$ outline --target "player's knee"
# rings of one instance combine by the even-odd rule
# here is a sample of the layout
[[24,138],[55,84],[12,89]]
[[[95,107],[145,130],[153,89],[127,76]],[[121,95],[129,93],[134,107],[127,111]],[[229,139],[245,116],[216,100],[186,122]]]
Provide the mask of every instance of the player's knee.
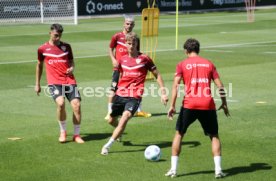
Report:
[[132,113],[129,111],[124,111],[123,113],[123,117],[124,117],[128,119],[132,117]]
[[62,99],[57,98],[56,100],[56,104],[58,109],[64,109],[65,107],[65,101],[66,100]]
[[74,111],[79,111],[80,109],[80,105],[81,107],[80,101],[76,99],[75,99],[71,101],[71,105]]

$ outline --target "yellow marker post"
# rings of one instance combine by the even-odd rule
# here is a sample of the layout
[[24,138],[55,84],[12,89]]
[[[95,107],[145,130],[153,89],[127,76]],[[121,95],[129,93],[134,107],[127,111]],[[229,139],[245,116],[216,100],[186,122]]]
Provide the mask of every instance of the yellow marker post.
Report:
[[[143,9],[142,14],[142,24],[141,39],[141,43],[140,43],[142,51],[146,53],[153,61],[155,61],[155,57],[158,40],[159,20],[159,18],[160,12],[158,8],[154,8],[149,6],[148,8]],[[153,77],[151,73],[147,78],[148,79],[153,79]]]

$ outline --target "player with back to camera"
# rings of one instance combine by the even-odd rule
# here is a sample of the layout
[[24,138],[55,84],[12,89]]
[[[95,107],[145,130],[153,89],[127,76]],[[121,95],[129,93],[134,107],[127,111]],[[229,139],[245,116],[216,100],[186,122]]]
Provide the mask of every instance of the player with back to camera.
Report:
[[[105,120],[109,120],[110,115],[112,106],[112,101],[114,96],[117,89],[117,85],[120,77],[120,73],[116,68],[118,64],[118,60],[123,56],[128,54],[127,49],[125,42],[125,38],[126,34],[132,32],[133,29],[135,25],[134,17],[130,16],[125,16],[123,27],[123,31],[121,32],[116,33],[112,36],[109,47],[109,54],[114,68],[113,70],[111,86],[111,94],[108,99],[108,112],[106,116],[105,115]],[[151,114],[141,110],[141,102],[139,106],[135,115],[135,116],[142,117],[151,117]],[[138,48],[139,50],[139,45]]]
[[[107,155],[111,146],[114,142],[124,131],[128,121],[134,114],[138,108],[143,94],[144,89],[144,85],[146,77],[148,71],[151,71],[157,80],[157,84],[158,83],[161,90],[161,103],[166,104],[168,100],[165,89],[163,80],[161,76],[153,62],[147,55],[141,53],[137,50],[138,38],[136,34],[131,32],[126,35],[126,44],[128,55],[121,57],[118,61],[118,69],[122,75],[119,81],[118,85],[118,89],[114,98],[112,107],[112,111],[110,115],[109,123],[115,127],[112,135],[108,142],[102,147],[101,154],[103,155]],[[120,114],[121,116],[119,123],[118,124],[117,118]]]
[[226,175],[222,172],[221,163],[221,145],[218,132],[218,124],[215,104],[211,92],[211,81],[213,80],[216,86],[218,87],[222,103],[218,110],[223,109],[226,116],[230,116],[227,105],[226,96],[223,85],[219,77],[219,75],[213,63],[206,59],[199,56],[200,46],[199,42],[195,39],[188,39],[184,45],[185,54],[187,55],[187,58],[176,65],[176,71],[172,88],[171,105],[167,115],[171,120],[175,111],[175,105],[178,93],[179,85],[182,79],[185,86],[185,94],[176,125],[176,131],[172,145],[171,168],[164,176],[175,177],[177,176],[177,167],[179,155],[181,151],[181,142],[189,126],[197,119],[198,119],[204,131],[205,135],[209,136],[211,140],[213,157],[215,166],[215,178],[220,178]]
[[73,115],[74,133],[73,140],[77,143],[85,143],[80,136],[81,112],[81,98],[77,88],[77,84],[73,72],[75,67],[74,62],[72,50],[70,44],[60,41],[63,31],[63,27],[59,24],[52,24],[50,28],[50,37],[49,41],[42,45],[38,49],[38,60],[36,68],[36,81],[35,90],[38,96],[41,91],[40,81],[41,79],[43,68],[43,62],[46,67],[46,74],[48,85],[49,90],[56,104],[57,108],[57,117],[60,128],[59,142],[62,143],[66,142],[66,123],[65,96],[70,103],[73,110]]

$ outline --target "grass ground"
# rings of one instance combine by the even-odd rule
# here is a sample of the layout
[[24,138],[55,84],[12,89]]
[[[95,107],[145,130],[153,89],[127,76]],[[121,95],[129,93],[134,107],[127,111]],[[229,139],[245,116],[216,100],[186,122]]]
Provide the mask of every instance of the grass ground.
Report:
[[[160,99],[148,96],[143,101],[143,109],[153,114],[152,118],[133,118],[129,123],[123,137],[123,142],[114,144],[109,156],[104,157],[99,154],[102,146],[110,136],[113,129],[107,124],[103,118],[106,114],[107,98],[92,95],[88,97],[83,96],[82,106],[83,120],[81,131],[86,143],[80,146],[72,142],[61,144],[57,143],[58,133],[58,127],[55,114],[55,107],[52,99],[43,94],[37,97],[33,89],[35,79],[36,51],[39,45],[48,40],[48,33],[49,25],[22,25],[18,26],[0,26],[0,98],[1,102],[0,117],[0,176],[1,180],[134,180],[168,180],[163,176],[170,164],[171,141],[174,133],[175,121],[168,121],[165,115],[168,108],[160,104]],[[223,149],[223,168],[229,175],[224,179],[237,181],[252,180],[274,180],[276,163],[275,120],[276,99],[275,97],[276,39],[274,35],[276,28],[276,10],[257,10],[255,23],[247,23],[245,12],[191,14],[180,16],[179,35],[179,48],[175,51],[175,37],[174,16],[168,15],[161,15],[156,62],[158,67],[164,78],[167,87],[171,87],[175,66],[183,57],[182,44],[189,37],[194,37],[200,40],[202,48],[201,54],[214,62],[226,87],[232,91],[228,98],[231,118],[226,118],[222,112],[218,112],[220,131]],[[86,88],[109,87],[112,68],[107,54],[109,41],[114,32],[120,31],[122,26],[122,18],[99,19],[80,20],[79,26],[65,26],[63,40],[71,43],[74,51],[76,66],[75,74],[78,81],[79,87]],[[180,176],[175,180],[214,180],[213,163],[211,155],[209,139],[203,135],[199,123],[195,123],[190,128],[183,142],[178,172]],[[144,159],[143,152],[146,146],[152,144],[158,145],[162,151],[162,159],[158,162],[149,162]],[[67,103],[69,137],[72,136],[71,109]],[[137,17],[135,31],[139,33],[141,29],[141,21]],[[16,141],[9,140],[10,137],[19,137],[24,139]],[[157,83],[149,81],[146,86]],[[43,85],[47,85],[43,76]],[[178,99],[178,107],[182,99]]]

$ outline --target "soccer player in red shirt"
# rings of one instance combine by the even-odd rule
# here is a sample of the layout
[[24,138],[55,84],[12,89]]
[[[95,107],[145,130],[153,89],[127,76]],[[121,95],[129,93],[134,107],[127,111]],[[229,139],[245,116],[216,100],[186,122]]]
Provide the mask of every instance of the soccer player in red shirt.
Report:
[[[115,127],[116,127],[111,137],[107,143],[102,147],[101,154],[103,155],[107,155],[110,148],[113,143],[123,132],[129,120],[135,113],[140,103],[143,94],[144,88],[144,84],[146,77],[148,71],[151,71],[157,80],[161,90],[161,100],[163,104],[166,104],[168,100],[164,86],[163,80],[161,76],[153,62],[149,57],[142,53],[138,52],[137,47],[138,38],[135,33],[131,32],[126,35],[126,43],[128,54],[122,57],[118,61],[118,69],[121,73],[121,77],[118,84],[118,88],[116,94],[114,98],[112,107],[112,111],[110,115],[109,123]],[[120,114],[122,115],[118,124],[117,118]]]
[[[123,56],[128,54],[127,48],[125,42],[125,38],[126,34],[132,32],[133,28],[134,28],[135,24],[134,18],[130,16],[126,16],[124,21],[123,30],[122,32],[119,32],[113,35],[110,42],[109,49],[109,54],[112,62],[113,68],[114,66],[112,77],[111,90],[112,94],[109,98],[108,103],[108,112],[105,118],[107,120],[109,120],[110,114],[111,113],[112,101],[115,93],[117,89],[117,85],[119,80],[120,74],[119,70],[116,68],[118,64],[117,60],[118,60]],[[145,112],[141,110],[141,102],[140,104],[137,111],[136,116],[145,117],[149,117],[152,115],[149,113]],[[139,45],[138,48],[139,50]]]
[[211,81],[214,81],[219,90],[222,103],[218,110],[223,109],[226,116],[230,116],[227,105],[224,88],[216,68],[213,63],[199,56],[200,46],[199,42],[195,39],[188,39],[184,45],[185,54],[189,57],[177,64],[172,90],[171,105],[167,115],[171,120],[175,111],[175,106],[179,85],[182,79],[185,86],[185,94],[182,105],[176,125],[176,131],[172,145],[171,168],[164,176],[176,177],[178,158],[181,151],[181,142],[188,128],[197,118],[200,122],[205,134],[210,137],[212,145],[212,150],[215,166],[215,177],[218,178],[226,176],[222,171],[221,164],[221,146],[218,131],[218,124],[215,104],[211,92]]
[[36,68],[36,79],[35,90],[38,96],[41,91],[40,81],[43,69],[43,63],[45,64],[46,70],[46,74],[48,85],[49,91],[51,95],[55,101],[57,106],[57,116],[60,128],[60,133],[59,142],[62,143],[66,142],[66,122],[65,99],[65,95],[71,105],[73,110],[73,115],[74,133],[73,140],[78,143],[85,143],[80,136],[81,110],[81,103],[80,105],[81,98],[77,88],[76,80],[73,74],[74,68],[74,62],[72,50],[70,44],[60,41],[63,31],[63,27],[59,24],[52,24],[50,28],[50,37],[49,41],[42,45],[38,49],[38,60]]

